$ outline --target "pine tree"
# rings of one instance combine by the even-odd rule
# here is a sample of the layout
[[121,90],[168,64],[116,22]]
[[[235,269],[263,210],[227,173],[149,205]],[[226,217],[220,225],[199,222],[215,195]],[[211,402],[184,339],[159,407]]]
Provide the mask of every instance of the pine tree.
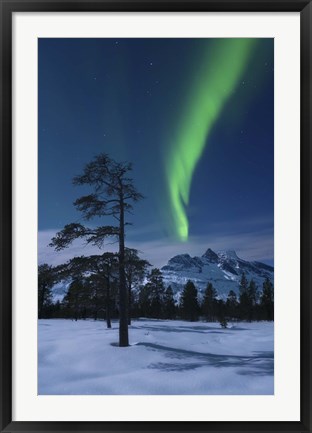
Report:
[[88,285],[90,293],[90,315],[95,321],[100,318],[104,318],[105,307],[106,301],[105,291],[103,290],[103,286],[100,284],[96,275],[91,275],[85,280]]
[[216,301],[216,317],[217,321],[221,324],[226,322],[227,324],[226,313],[226,305],[222,298]]
[[198,292],[193,282],[189,280],[184,287],[181,297],[180,305],[182,316],[185,320],[194,321],[198,320],[199,311],[198,296]]
[[249,316],[250,304],[250,302],[248,294],[248,281],[246,277],[245,273],[243,273],[239,284],[239,316],[241,320],[247,320]]
[[149,287],[146,285],[144,285],[140,287],[140,288],[138,296],[138,305],[139,315],[142,317],[150,317],[151,311],[151,303]]
[[50,310],[52,305],[52,287],[57,281],[55,269],[51,266],[47,264],[43,264],[38,266],[38,318],[40,319],[46,317]]
[[274,320],[274,290],[273,286],[271,282],[267,277],[263,284],[263,289],[260,300],[260,305],[263,312],[263,315],[265,319],[270,321]]
[[207,322],[212,322],[216,320],[217,306],[217,297],[218,295],[216,290],[213,286],[212,283],[209,282],[205,290],[204,295],[202,306],[202,311],[205,318]]
[[84,281],[81,279],[74,279],[70,284],[66,295],[64,299],[65,308],[66,307],[70,317],[76,321],[82,318],[86,319],[86,312],[89,299],[89,292],[87,286],[84,285]]
[[232,290],[230,290],[227,297],[226,304],[226,309],[228,317],[233,318],[231,319],[236,319],[238,314],[238,302],[236,293]]
[[248,287],[248,281],[244,272],[243,272],[239,285],[239,290],[240,294],[241,294],[247,291]]
[[87,271],[93,273],[93,282],[97,283],[100,288],[101,286],[104,296],[104,300],[107,328],[111,328],[111,321],[112,299],[112,284],[118,280],[118,258],[116,254],[107,252],[101,255],[93,255],[86,258],[87,259],[86,263]]
[[83,174],[75,177],[72,182],[76,185],[85,186],[89,186],[93,188],[93,192],[89,195],[83,196],[77,199],[74,204],[77,210],[81,212],[85,220],[101,217],[114,217],[118,222],[117,226],[99,226],[94,228],[85,226],[79,223],[72,223],[67,225],[52,239],[51,244],[56,250],[60,250],[69,246],[75,239],[84,238],[87,243],[100,247],[102,246],[107,237],[117,237],[119,245],[118,257],[119,265],[119,347],[129,346],[128,327],[128,294],[126,282],[125,267],[125,229],[126,223],[125,218],[125,214],[132,211],[132,203],[136,202],[143,197],[135,188],[132,179],[128,178],[133,166],[128,163],[118,163],[112,159],[107,155],[102,153],[97,156],[89,163],[84,168]]
[[254,280],[252,279],[249,284],[247,292],[248,294],[249,309],[248,314],[248,320],[250,321],[254,320],[255,316],[257,303],[258,297],[258,292],[256,284]]
[[167,286],[169,287],[165,290],[164,297],[164,318],[167,319],[174,319],[176,315],[176,310],[174,298],[173,293],[171,286]]
[[161,272],[158,268],[154,268],[150,273],[147,278],[148,280],[145,286],[148,293],[149,299],[149,315],[154,318],[162,318],[164,314],[164,307],[165,289],[163,281],[163,277]]

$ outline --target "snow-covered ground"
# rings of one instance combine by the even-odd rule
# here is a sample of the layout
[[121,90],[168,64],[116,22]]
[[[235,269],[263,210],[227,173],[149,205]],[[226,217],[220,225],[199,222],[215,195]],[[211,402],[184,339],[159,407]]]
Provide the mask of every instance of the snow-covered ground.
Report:
[[53,320],[39,320],[39,394],[58,394],[99,395],[148,394],[153,395],[178,394],[274,394],[274,371],[273,332],[275,324],[267,322],[241,323],[229,324],[229,329],[221,329],[218,323],[167,321],[145,319],[135,320],[129,329],[131,347],[118,348],[118,322],[113,322],[113,329],[106,329],[105,322],[81,321],[76,322],[69,320],[55,319]]

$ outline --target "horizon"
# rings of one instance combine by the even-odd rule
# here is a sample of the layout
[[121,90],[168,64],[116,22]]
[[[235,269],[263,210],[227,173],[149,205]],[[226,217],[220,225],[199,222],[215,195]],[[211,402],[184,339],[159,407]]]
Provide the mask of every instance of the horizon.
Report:
[[[210,246],[204,247],[205,243],[176,243],[172,245],[165,245],[159,241],[154,241],[156,242],[147,246],[143,244],[133,244],[129,243],[128,248],[133,248],[138,250],[140,257],[149,261],[153,268],[161,268],[167,264],[169,260],[176,256],[186,254],[192,257],[202,257],[208,249],[218,254],[234,251],[239,259],[250,262],[258,262],[266,264],[274,268],[274,257],[270,258],[264,258],[265,250],[271,247],[264,245],[262,250],[246,250],[232,247],[226,248],[224,244],[220,244],[214,243],[215,247]],[[86,256],[94,254],[99,255],[107,251],[117,252],[117,246],[115,243],[113,249],[111,243],[107,241],[108,247],[106,246],[102,249],[89,245],[85,245],[81,242],[76,242],[71,246],[59,252],[55,252],[48,244],[57,231],[48,231],[44,232],[40,231],[38,235],[38,264],[46,263],[53,266],[62,264],[74,257],[79,256]]]

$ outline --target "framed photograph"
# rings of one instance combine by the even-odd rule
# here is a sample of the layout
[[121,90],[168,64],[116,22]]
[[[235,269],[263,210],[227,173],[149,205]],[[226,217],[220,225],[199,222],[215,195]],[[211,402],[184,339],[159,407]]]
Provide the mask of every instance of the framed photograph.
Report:
[[5,432],[242,431],[311,431],[310,219],[311,69],[311,1],[153,1],[24,1],[18,2],[1,0],[1,109],[1,399],[1,431]]

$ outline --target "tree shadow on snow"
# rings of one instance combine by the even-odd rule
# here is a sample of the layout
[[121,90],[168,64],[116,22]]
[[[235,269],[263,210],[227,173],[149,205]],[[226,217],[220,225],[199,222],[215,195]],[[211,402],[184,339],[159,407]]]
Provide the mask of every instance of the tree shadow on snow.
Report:
[[141,342],[137,344],[159,352],[159,351],[164,353],[165,357],[175,360],[180,360],[184,362],[166,362],[152,363],[147,367],[164,371],[175,371],[180,372],[208,366],[217,368],[234,367],[239,368],[238,374],[245,375],[274,375],[274,355],[273,351],[260,351],[256,352],[251,356],[227,355],[220,355],[209,353],[203,353],[182,349],[178,349],[146,342],[146,343]]
[[161,332],[172,333],[197,333],[204,334],[209,333],[228,334],[232,332],[249,330],[246,328],[228,328],[225,330],[219,329],[215,327],[209,326],[193,326],[195,327],[189,326],[175,326],[177,327],[170,326],[170,327],[162,325],[156,326],[146,326],[142,327],[138,326],[131,326],[131,329],[143,329],[147,331]]

